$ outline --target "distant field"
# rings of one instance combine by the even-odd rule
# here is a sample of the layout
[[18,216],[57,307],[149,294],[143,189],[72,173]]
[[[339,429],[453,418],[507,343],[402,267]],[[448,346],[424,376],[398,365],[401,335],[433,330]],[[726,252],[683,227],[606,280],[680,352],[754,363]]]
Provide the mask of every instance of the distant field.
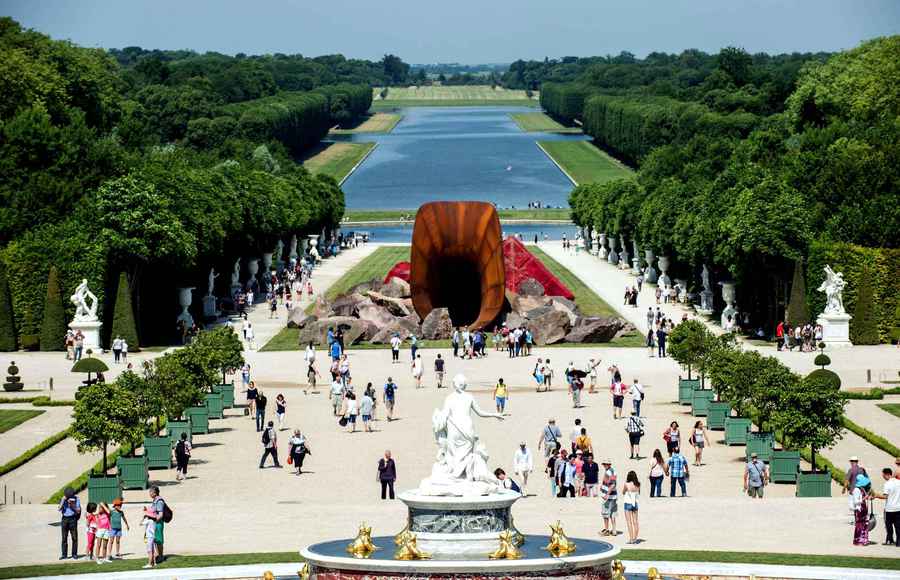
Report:
[[633,171],[608,155],[587,141],[541,141],[537,143],[579,184],[586,183],[601,183],[616,179],[633,177]]
[[540,132],[567,133],[582,134],[582,129],[578,127],[567,127],[559,123],[547,115],[541,112],[535,112],[531,113],[515,113],[509,114],[522,131],[529,132]]
[[388,133],[392,131],[397,124],[402,119],[402,115],[378,112],[371,115],[365,118],[357,125],[351,128],[341,129],[333,129],[329,134],[379,133]]
[[508,90],[499,86],[493,89],[488,85],[477,85],[473,86],[432,86],[410,87],[388,87],[388,94],[386,99],[382,100],[380,96],[381,88],[373,88],[373,101],[388,103],[392,101],[423,100],[437,101],[446,100],[498,100],[502,101],[521,100],[525,102],[530,101],[538,101],[538,93],[534,93],[531,100],[527,98],[525,90]]
[[340,183],[375,145],[375,143],[327,143],[323,149],[303,162],[304,166],[312,173],[329,175],[333,177]]
[[[345,210],[344,220],[354,222],[379,221],[399,221],[406,218],[414,219],[416,209],[378,210],[361,210]],[[497,210],[501,220],[515,219],[520,220],[570,220],[570,212],[568,208],[559,209],[543,208],[544,209]]]

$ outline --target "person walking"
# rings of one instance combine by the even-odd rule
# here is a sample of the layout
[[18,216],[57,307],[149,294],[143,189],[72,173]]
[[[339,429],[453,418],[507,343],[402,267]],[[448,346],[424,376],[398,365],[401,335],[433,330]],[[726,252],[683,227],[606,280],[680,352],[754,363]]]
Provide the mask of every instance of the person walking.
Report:
[[623,487],[623,494],[624,510],[629,539],[626,544],[636,544],[640,542],[639,537],[638,502],[641,486],[636,473],[634,470],[628,472],[625,483]]
[[381,485],[381,499],[385,501],[388,490],[390,500],[395,499],[394,486],[397,477],[395,460],[392,457],[390,449],[384,452],[384,457],[379,460],[378,467],[378,479]]
[[560,429],[556,424],[554,418],[550,418],[547,425],[543,429],[537,447],[539,451],[543,448],[545,457],[548,458],[555,454],[561,447],[560,440],[562,436]]
[[570,451],[573,455],[577,449],[577,440],[581,433],[582,428],[581,425],[582,422],[580,418],[576,418],[574,421],[574,425],[570,432],[569,436],[570,446]]
[[553,370],[551,364],[549,357],[544,361],[543,368],[543,385],[545,391],[550,391],[552,387]]
[[681,488],[681,497],[687,496],[686,489],[686,480],[689,476],[688,462],[680,452],[680,448],[676,446],[673,451],[672,455],[669,459],[666,466],[666,473],[670,478],[670,497],[675,497],[676,484]]
[[672,456],[674,450],[680,447],[680,432],[678,423],[676,421],[672,421],[666,430],[663,435],[663,439],[666,443],[668,456]]
[[259,468],[263,470],[266,458],[270,455],[272,456],[274,467],[279,469],[282,467],[278,461],[277,450],[277,433],[274,427],[274,421],[269,421],[266,428],[263,432],[261,439],[264,449],[264,451],[259,463]]
[[547,458],[547,462],[545,468],[545,472],[548,476],[551,487],[551,493],[552,497],[556,497],[558,494],[558,480],[556,475],[557,471],[557,461],[560,461],[561,454],[566,452],[560,449],[558,444],[555,444],[555,447]]
[[869,540],[868,518],[869,510],[869,495],[866,489],[871,483],[867,475],[859,474],[855,480],[855,486],[851,493],[851,499],[854,512],[854,522],[853,545],[866,546],[872,544]]
[[651,324],[651,326],[647,333],[646,338],[646,346],[648,349],[648,353],[650,358],[654,358],[655,354],[655,331]]
[[575,463],[576,457],[574,453],[568,455],[568,460],[557,464],[557,472],[560,484],[560,489],[558,497],[563,498],[568,495],[573,498],[576,497],[575,488],[575,484],[577,469]]
[[357,416],[359,412],[359,405],[355,395],[353,392],[347,392],[345,396],[345,414],[347,421],[348,432],[355,432],[356,428]]
[[640,418],[641,410],[641,405],[645,395],[644,387],[639,382],[637,378],[635,378],[632,385],[629,388],[628,394],[631,401],[634,412]]
[[580,452],[587,454],[593,453],[593,449],[591,437],[587,433],[587,428],[582,427],[579,434],[576,438],[574,448],[575,453]]
[[851,516],[851,523],[855,522],[856,509],[854,499],[852,496],[853,491],[856,487],[856,479],[861,475],[867,475],[865,468],[860,465],[859,460],[857,456],[850,456],[849,461],[850,465],[846,472],[845,478],[843,483],[842,494],[850,492],[848,499]]
[[534,469],[533,458],[530,449],[528,449],[525,441],[523,439],[514,454],[513,463],[514,473],[521,478],[522,484],[521,488],[523,496],[527,496],[527,488],[529,476]]
[[662,497],[662,482],[665,476],[666,464],[663,459],[662,453],[659,449],[655,449],[653,453],[652,460],[649,472],[649,478],[651,486],[650,493],[650,497]]
[[415,361],[417,356],[418,346],[418,340],[415,334],[411,334],[409,338],[410,342],[411,361]]
[[656,332],[657,345],[658,349],[658,358],[666,358],[666,344],[667,334],[663,325],[661,323]]
[[296,467],[296,471],[295,475],[300,475],[302,472],[302,468],[306,455],[311,453],[309,450],[308,441],[301,431],[300,429],[295,429],[289,443],[290,447],[289,452],[293,465]]
[[602,504],[601,514],[604,522],[604,527],[599,534],[602,536],[617,536],[616,525],[617,503],[618,498],[617,481],[617,476],[615,471],[612,467],[610,459],[604,459],[602,463],[603,467],[603,472],[600,491]]
[[445,362],[443,358],[442,360],[441,354],[437,354],[434,364],[434,369],[436,381],[436,385],[438,389],[443,388],[443,381],[445,373]]
[[112,340],[111,346],[114,356],[114,362],[119,364],[121,360],[122,344],[122,339],[120,335],[118,335]]
[[874,493],[873,496],[879,499],[885,500],[885,508],[884,519],[886,531],[886,538],[882,545],[893,545],[900,548],[900,480],[894,474],[890,468],[884,468],[882,471],[882,477],[885,483],[881,494]]
[[757,453],[753,452],[750,460],[746,465],[743,476],[743,490],[752,498],[762,499],[764,496],[764,487],[769,483],[769,473],[768,468],[764,462],[759,461]]
[[454,329],[451,338],[451,342],[453,354],[453,358],[458,358],[459,354],[460,340],[460,332],[458,327]]
[[372,432],[371,423],[373,417],[374,407],[374,400],[370,394],[370,390],[368,387],[360,399],[359,404],[359,410],[362,420],[365,433],[366,432]]
[[153,546],[155,547],[156,555],[154,559],[154,563],[160,563],[165,560],[164,553],[166,514],[168,508],[166,502],[160,495],[159,487],[154,485],[150,488],[149,493],[151,500],[151,504],[150,508],[155,515],[155,521],[153,537]]
[[282,393],[279,393],[276,397],[275,401],[276,405],[276,410],[275,414],[278,421],[279,426],[279,430],[284,430],[284,420],[286,413],[286,400]]
[[332,381],[329,393],[333,409],[333,415],[338,416],[342,408],[345,389],[344,384],[337,378]]
[[303,390],[305,395],[308,394],[308,391],[312,391],[315,395],[318,391],[316,391],[317,378],[321,376],[316,365],[315,358],[307,361],[307,388]]
[[416,385],[415,389],[420,389],[422,386],[422,378],[424,370],[424,365],[420,355],[414,355],[412,360],[411,367],[412,375]]
[[611,385],[610,390],[612,396],[613,410],[613,419],[621,419],[624,402],[624,397],[626,390],[625,384],[620,380],[614,380]]
[[498,379],[498,380],[493,393],[495,400],[496,409],[498,413],[502,414],[504,413],[508,395],[508,389],[502,377]]
[[600,466],[594,460],[593,453],[588,452],[584,454],[584,462],[582,468],[582,472],[584,479],[584,494],[588,497],[598,497],[599,483],[599,478]]
[[399,363],[399,353],[401,342],[402,342],[397,333],[394,333],[390,341],[391,346],[392,358],[392,364]]
[[592,394],[596,393],[596,389],[598,380],[598,373],[596,369],[600,362],[600,361],[595,362],[596,359],[590,358],[588,367],[589,381],[589,393]]
[[71,559],[78,559],[78,535],[77,526],[82,510],[80,501],[72,487],[66,487],[64,491],[64,496],[57,507],[61,517],[60,525],[61,533],[61,555],[59,559],[62,560],[69,558],[68,552],[69,539],[71,539]]
[[630,458],[640,460],[641,459],[639,452],[640,441],[644,433],[644,425],[637,412],[633,410],[627,422],[625,429],[628,434],[630,447]]
[[191,443],[187,439],[187,432],[182,432],[178,441],[174,447],[174,453],[176,465],[176,480],[181,481],[186,478],[189,460],[191,455],[192,449]]
[[383,398],[387,414],[388,423],[393,420],[393,413],[395,405],[397,386],[393,381],[391,377],[388,377],[386,384],[384,385]]
[[[130,525],[122,508],[123,501],[122,498],[116,498],[113,502],[109,516],[110,521],[109,558],[122,559],[121,548],[121,540],[123,536],[123,523],[126,531],[130,531]],[[111,554],[114,547],[115,549],[115,555]]]
[[694,449],[695,458],[694,462],[694,466],[703,466],[702,457],[704,448],[711,442],[707,429],[702,420],[699,420],[695,422],[690,441]]
[[256,399],[256,426],[257,432],[261,432],[265,425],[265,415],[267,403],[267,399],[263,393],[259,392]]

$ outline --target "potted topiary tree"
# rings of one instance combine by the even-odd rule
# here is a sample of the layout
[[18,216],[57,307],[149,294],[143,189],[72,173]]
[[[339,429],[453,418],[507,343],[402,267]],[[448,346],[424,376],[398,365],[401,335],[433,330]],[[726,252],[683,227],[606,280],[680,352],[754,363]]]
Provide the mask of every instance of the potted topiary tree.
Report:
[[[245,363],[242,354],[243,346],[237,335],[231,328],[223,326],[207,332],[201,333],[195,342],[210,349],[213,357],[212,363],[222,375],[222,382],[212,386],[212,393],[222,395],[222,408],[232,408],[234,404],[234,382],[226,382],[227,375],[235,372]],[[211,402],[210,409],[211,417],[213,414],[213,408],[217,404],[213,397],[206,400]]]
[[20,391],[24,389],[24,383],[21,382],[21,377],[18,375],[19,369],[12,360],[7,369],[6,381],[3,385],[4,391],[11,392]]
[[758,356],[751,377],[750,402],[758,427],[758,431],[749,433],[747,437],[746,456],[749,461],[751,453],[757,453],[760,460],[771,463],[775,439],[772,418],[780,406],[782,393],[793,388],[799,381],[799,377],[783,364],[773,357],[765,356]]
[[133,394],[114,382],[110,384],[95,383],[81,387],[74,408],[74,420],[71,430],[72,436],[78,443],[79,452],[102,450],[102,471],[98,474],[90,474],[88,481],[88,497],[91,502],[110,502],[121,496],[121,485],[119,476],[108,476],[108,445],[113,444],[123,444],[138,439],[142,431],[137,402]]
[[831,446],[842,437],[844,407],[847,401],[840,393],[840,384],[828,375],[829,371],[817,370],[798,382],[791,388],[782,393],[780,405],[774,416],[774,422],[782,434],[783,440],[790,445],[798,448],[809,447],[812,471],[800,471],[797,476],[797,487],[796,496],[801,497],[831,497],[831,474],[827,471],[818,471],[816,464],[816,450]]
[[[97,381],[100,374],[109,370],[108,366],[101,360],[92,357],[92,351],[89,349],[86,356],[77,361],[72,367],[71,372],[81,373],[85,373],[89,376],[82,382],[86,385],[94,384]],[[98,375],[98,377],[91,378],[92,373]]]
[[735,415],[728,414],[724,422],[726,445],[745,445],[752,423],[748,415],[750,407],[750,394],[752,386],[752,372],[760,355],[754,351],[746,352],[731,348],[720,348],[713,352],[707,364],[709,378],[718,394],[719,400],[727,400]]
[[[172,426],[174,419],[176,427],[182,418],[189,419],[191,434],[209,433],[209,416],[204,401],[209,386],[217,379],[215,367],[212,363],[212,356],[210,349],[193,344],[184,348],[165,355],[156,360],[154,375],[158,383],[169,421],[168,425]],[[172,441],[176,441],[175,429],[169,428],[168,432]]]
[[[697,367],[701,377],[701,384],[705,386],[705,380],[713,366],[714,361],[720,352],[736,350],[736,339],[734,334],[730,333],[716,337],[710,333],[707,340],[707,347],[702,352]],[[715,394],[715,399],[708,402],[707,415],[707,427],[712,430],[725,430],[725,420],[730,416],[732,408],[730,402],[723,398],[722,394],[713,382],[712,389]]]
[[692,369],[698,365],[701,359],[703,352],[707,347],[710,334],[702,322],[695,320],[688,320],[675,327],[668,339],[667,351],[671,357],[687,370],[687,379],[679,377],[679,403],[683,405],[689,405],[693,403],[695,390],[701,389],[701,380],[692,378]]
[[140,417],[144,426],[143,438],[138,443],[143,445],[144,455],[148,469],[163,468],[171,468],[171,445],[169,435],[159,436],[162,427],[161,418],[165,412],[165,405],[159,389],[159,385],[152,375],[154,367],[149,363],[144,363],[144,373],[140,375],[131,371],[127,371],[118,377],[117,382],[134,394],[138,404]]

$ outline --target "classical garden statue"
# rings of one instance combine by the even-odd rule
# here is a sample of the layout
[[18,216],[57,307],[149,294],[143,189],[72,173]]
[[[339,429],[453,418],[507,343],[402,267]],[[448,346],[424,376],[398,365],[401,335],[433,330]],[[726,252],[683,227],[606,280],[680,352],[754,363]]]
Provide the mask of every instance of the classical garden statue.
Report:
[[89,290],[87,279],[83,279],[76,289],[70,300],[76,307],[74,322],[93,322],[98,320],[97,313],[97,297]]
[[817,290],[826,293],[826,303],[824,311],[825,314],[846,314],[842,298],[843,289],[847,286],[842,273],[836,272],[827,264],[824,268],[826,278]]
[[848,346],[852,344],[849,337],[849,322],[852,318],[846,311],[843,303],[842,294],[846,284],[842,274],[834,270],[827,264],[824,268],[826,278],[818,288],[818,291],[824,292],[826,296],[826,302],[824,310],[816,322],[823,327],[823,336],[822,341],[827,345],[835,347]]

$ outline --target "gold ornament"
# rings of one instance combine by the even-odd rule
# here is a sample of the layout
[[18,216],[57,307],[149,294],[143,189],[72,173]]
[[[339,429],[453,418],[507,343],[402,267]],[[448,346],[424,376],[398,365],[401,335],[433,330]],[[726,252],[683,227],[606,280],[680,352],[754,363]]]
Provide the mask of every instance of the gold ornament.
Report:
[[395,545],[399,546],[404,544],[407,540],[411,533],[409,529],[409,523],[394,537],[394,541]]
[[373,544],[371,537],[372,528],[363,522],[359,527],[358,534],[354,541],[347,546],[346,551],[357,558],[367,558],[375,551],[380,549]]
[[554,525],[550,525],[551,533],[550,542],[544,549],[550,552],[552,556],[557,557],[566,555],[575,552],[576,548],[576,544],[569,539],[565,534],[560,520]]
[[271,571],[265,571],[263,575],[263,580],[274,580],[275,576],[274,575]]
[[612,571],[613,573],[612,580],[625,580],[625,567],[623,563],[619,560],[615,560],[612,565]]
[[300,570],[297,572],[299,580],[309,580],[310,574],[310,568],[308,563],[304,563]]
[[499,534],[499,547],[488,555],[490,559],[518,559],[522,556],[516,546],[516,533],[508,529]]
[[660,573],[656,567],[649,567],[647,574],[647,580],[663,580]]
[[394,555],[394,559],[399,560],[414,560],[429,559],[431,558],[431,554],[419,550],[417,543],[417,539],[415,534],[407,531],[403,541]]
[[519,532],[514,523],[512,515],[510,515],[510,528],[514,534],[514,542],[515,546],[519,547],[523,545],[525,541],[524,535]]

